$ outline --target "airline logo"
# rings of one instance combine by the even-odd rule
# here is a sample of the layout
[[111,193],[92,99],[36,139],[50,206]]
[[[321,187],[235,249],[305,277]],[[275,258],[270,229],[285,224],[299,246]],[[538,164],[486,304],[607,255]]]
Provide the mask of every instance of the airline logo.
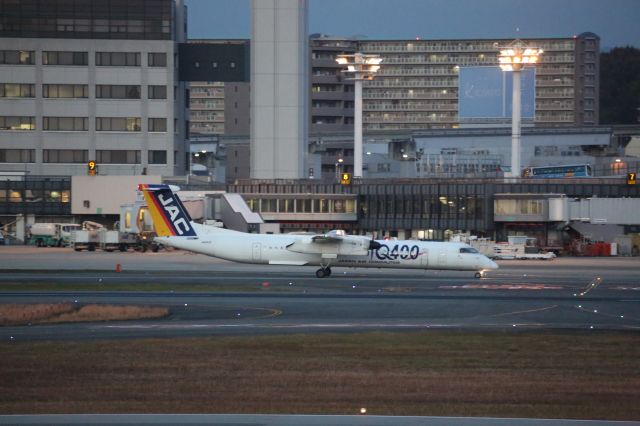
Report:
[[156,233],[159,237],[174,236],[196,236],[195,231],[191,225],[191,219],[188,213],[177,196],[173,193],[168,185],[162,185],[140,184],[139,188],[143,193],[152,216]]

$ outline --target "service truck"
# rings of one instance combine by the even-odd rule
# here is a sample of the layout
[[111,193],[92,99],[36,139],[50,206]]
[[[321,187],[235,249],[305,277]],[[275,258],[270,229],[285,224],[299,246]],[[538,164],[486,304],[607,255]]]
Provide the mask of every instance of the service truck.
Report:
[[143,252],[150,250],[156,253],[162,246],[154,241],[156,235],[154,231],[152,218],[146,203],[143,199],[138,199],[134,203],[122,205],[120,213],[119,229],[121,238],[128,239],[132,241],[128,246]]
[[84,221],[80,229],[75,230],[72,235],[72,245],[75,251],[80,251],[84,250],[93,251],[98,247],[100,242],[99,237],[99,231],[104,227],[101,224],[90,221]]
[[72,234],[75,230],[79,230],[83,227],[79,224],[59,223],[33,223],[30,228],[30,235],[29,244],[35,245],[38,247],[60,247],[69,245],[71,242]]

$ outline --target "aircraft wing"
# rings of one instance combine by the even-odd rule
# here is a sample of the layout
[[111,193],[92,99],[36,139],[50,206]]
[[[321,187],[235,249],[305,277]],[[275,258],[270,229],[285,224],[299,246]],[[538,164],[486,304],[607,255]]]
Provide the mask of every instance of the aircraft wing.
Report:
[[333,230],[327,233],[319,235],[315,235],[311,238],[314,243],[338,243],[343,241],[346,237],[346,233],[342,230]]
[[294,252],[312,254],[320,254],[324,258],[334,258],[338,255],[367,255],[369,250],[378,248],[380,244],[367,237],[347,235],[343,230],[335,230],[324,234],[300,238],[287,246],[287,250]]

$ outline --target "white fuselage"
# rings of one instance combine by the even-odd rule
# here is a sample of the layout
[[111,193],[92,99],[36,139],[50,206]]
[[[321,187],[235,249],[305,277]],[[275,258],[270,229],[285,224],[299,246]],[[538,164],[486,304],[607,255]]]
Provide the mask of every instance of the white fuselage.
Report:
[[166,245],[231,261],[256,264],[338,266],[376,268],[402,268],[481,271],[495,269],[498,265],[480,253],[470,253],[460,252],[470,248],[466,243],[434,242],[412,240],[379,240],[381,247],[376,250],[369,250],[366,255],[332,255],[328,253],[303,253],[291,251],[289,246],[311,243],[311,236],[290,234],[251,234],[194,224],[198,237],[159,237],[155,240]]

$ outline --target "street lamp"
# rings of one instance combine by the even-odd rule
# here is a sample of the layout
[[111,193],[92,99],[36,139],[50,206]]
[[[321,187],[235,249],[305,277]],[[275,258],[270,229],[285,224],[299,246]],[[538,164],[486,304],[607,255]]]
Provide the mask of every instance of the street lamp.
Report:
[[347,67],[343,72],[352,75],[346,79],[354,80],[355,84],[354,109],[354,178],[362,178],[363,172],[362,111],[362,80],[372,80],[375,73],[379,70],[382,59],[379,55],[357,53],[353,54],[337,55],[336,62]]
[[335,176],[336,180],[340,180],[340,177],[343,172],[343,165],[344,159],[341,157],[340,157],[336,160],[335,167]]
[[504,71],[511,71],[513,79],[512,102],[512,135],[511,158],[511,177],[520,177],[521,165],[521,71],[524,66],[534,66],[538,61],[539,55],[543,52],[541,48],[529,47],[521,40],[517,39],[508,45],[500,48],[499,61],[500,68]]

